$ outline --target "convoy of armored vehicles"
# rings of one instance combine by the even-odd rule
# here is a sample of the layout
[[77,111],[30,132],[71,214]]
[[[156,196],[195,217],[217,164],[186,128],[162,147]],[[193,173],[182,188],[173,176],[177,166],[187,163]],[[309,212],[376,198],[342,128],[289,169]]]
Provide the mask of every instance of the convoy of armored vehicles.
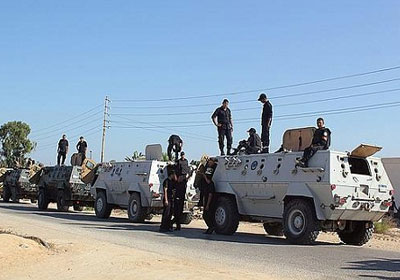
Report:
[[[373,222],[379,221],[388,211],[392,204],[393,188],[381,160],[372,156],[382,148],[363,144],[351,152],[339,152],[331,150],[318,151],[311,159],[307,168],[298,167],[296,163],[302,156],[304,149],[309,146],[314,132],[314,128],[301,128],[286,131],[283,138],[283,144],[279,152],[268,154],[217,156],[217,166],[213,179],[216,189],[216,201],[214,209],[214,217],[215,231],[220,234],[233,234],[238,229],[239,221],[262,222],[267,233],[273,235],[284,235],[290,242],[300,244],[309,244],[315,241],[320,231],[335,231],[344,243],[355,245],[363,245],[371,238],[373,230]],[[146,159],[129,162],[112,162],[97,164],[89,159],[81,160],[76,155],[71,159],[72,166],[59,166],[45,167],[35,172],[24,169],[6,170],[0,180],[4,182],[3,201],[16,201],[20,198],[38,199],[38,208],[47,209],[49,202],[56,202],[58,211],[67,211],[71,205],[76,210],[81,210],[83,206],[94,206],[96,216],[100,218],[108,218],[114,208],[127,209],[128,219],[134,222],[140,222],[162,212],[163,181],[168,175],[168,163],[161,161],[162,152],[160,145],[151,145],[146,148]],[[194,187],[195,175],[195,167],[188,182],[185,206],[185,214],[182,223],[190,223],[193,207],[198,203],[199,191]]]

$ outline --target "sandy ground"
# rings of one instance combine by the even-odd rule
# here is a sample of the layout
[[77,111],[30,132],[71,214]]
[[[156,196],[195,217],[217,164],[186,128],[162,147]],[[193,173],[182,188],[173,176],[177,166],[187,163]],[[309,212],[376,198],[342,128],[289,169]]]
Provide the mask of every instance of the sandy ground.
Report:
[[[90,240],[67,233],[62,233],[62,239],[58,232],[48,232],[35,230],[35,236],[42,239],[48,246],[43,246],[40,242],[22,237],[26,233],[22,224],[11,228],[0,228],[0,256],[0,280],[5,279],[56,279],[60,280],[67,279],[131,279],[138,276],[142,279],[264,279],[273,279],[264,274],[260,274],[237,267],[216,267],[209,263],[204,263],[197,260],[183,259],[178,256],[174,258],[135,249],[95,240]],[[400,230],[393,230],[387,235],[376,235],[366,246],[370,248],[400,252]],[[260,224],[240,223],[239,231],[263,234],[264,230]],[[322,233],[318,240],[334,243],[341,243],[335,234],[327,233]],[[200,220],[195,220],[188,227],[204,228],[204,223]],[[125,212],[115,212],[114,216],[125,216]],[[155,217],[156,222],[160,217]]]

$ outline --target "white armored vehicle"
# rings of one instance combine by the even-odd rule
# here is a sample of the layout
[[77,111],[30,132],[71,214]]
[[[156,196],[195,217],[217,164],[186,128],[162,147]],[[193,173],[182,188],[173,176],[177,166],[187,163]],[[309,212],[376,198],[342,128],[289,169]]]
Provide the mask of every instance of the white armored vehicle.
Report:
[[213,178],[216,186],[217,198],[215,209],[215,220],[216,232],[222,234],[233,234],[237,229],[240,220],[262,222],[267,233],[274,235],[285,235],[290,242],[300,244],[309,244],[315,241],[320,231],[336,231],[345,244],[363,245],[371,238],[373,230],[373,222],[380,220],[390,208],[393,189],[380,159],[371,156],[382,148],[366,145],[361,145],[351,153],[347,153],[328,150],[319,151],[310,159],[308,168],[296,168],[296,160],[302,157],[302,150],[310,145],[314,129],[310,128],[288,130],[284,136],[282,151],[277,153],[218,157],[218,165]]
[[[113,208],[118,208],[127,209],[129,220],[133,222],[142,222],[146,219],[151,219],[152,215],[162,213],[163,205],[162,201],[163,191],[162,183],[168,177],[167,162],[160,161],[162,157],[162,150],[161,145],[148,145],[146,148],[146,159],[129,162],[116,162],[102,163],[98,168],[96,178],[91,188],[92,195],[95,197],[95,212],[97,217],[102,218],[108,218]],[[198,201],[195,189],[193,185],[195,174],[193,174],[188,181],[185,204],[185,210],[181,222],[184,224],[189,224],[192,218],[192,214],[191,210]]]

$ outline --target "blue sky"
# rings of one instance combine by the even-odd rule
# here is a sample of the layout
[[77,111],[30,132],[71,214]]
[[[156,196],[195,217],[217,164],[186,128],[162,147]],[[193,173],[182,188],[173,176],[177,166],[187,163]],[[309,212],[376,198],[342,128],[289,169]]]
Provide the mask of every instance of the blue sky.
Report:
[[[0,123],[19,119],[30,124],[32,131],[31,138],[39,144],[32,156],[46,164],[55,164],[57,142],[64,131],[72,144],[76,144],[79,135],[85,135],[95,159],[99,160],[101,139],[101,105],[106,94],[112,100],[110,112],[111,128],[107,131],[106,160],[121,160],[135,150],[143,151],[146,144],[161,143],[165,146],[169,135],[175,133],[182,134],[189,159],[197,159],[203,154],[217,154],[216,130],[211,123],[210,116],[223,96],[176,101],[156,101],[163,98],[223,94],[232,101],[231,107],[234,120],[255,119],[241,124],[239,120],[234,129],[234,143],[246,137],[246,131],[250,126],[260,130],[259,121],[261,106],[257,101],[258,91],[234,95],[227,93],[267,88],[362,72],[400,65],[400,1],[154,1],[31,1],[1,1],[0,6],[0,90],[1,101]],[[400,101],[400,91],[395,91],[324,102],[281,106],[290,103],[303,103],[332,97],[352,95],[400,88],[400,80],[368,86],[288,98],[276,98],[283,95],[344,87],[400,78],[400,69],[376,74],[298,87],[266,91],[275,107],[275,116],[306,112],[321,111]],[[350,150],[360,143],[370,143],[384,146],[381,156],[400,156],[397,142],[400,106],[354,113],[325,115],[326,123],[333,133],[333,149]],[[316,116],[273,121],[271,150],[280,147],[283,132],[288,128],[314,125]],[[182,125],[187,127],[176,129],[167,126]],[[190,125],[191,120],[195,123],[203,122],[201,126]],[[145,99],[155,100],[151,102],[139,101]],[[197,114],[185,114],[191,112],[206,112]]]

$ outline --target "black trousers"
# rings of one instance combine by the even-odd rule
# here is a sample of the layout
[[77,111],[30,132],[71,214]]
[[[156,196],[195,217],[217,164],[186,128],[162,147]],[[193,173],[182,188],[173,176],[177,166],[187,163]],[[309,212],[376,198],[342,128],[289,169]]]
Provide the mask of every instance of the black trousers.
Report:
[[240,141],[238,147],[236,149],[236,153],[237,153],[243,148],[245,148],[246,154],[255,154],[259,153],[260,149],[261,148],[255,147],[253,147],[249,145],[247,141],[243,140],[244,141]]
[[180,228],[182,218],[183,214],[184,206],[184,200],[186,199],[182,198],[176,197],[173,204],[174,210],[173,208],[174,216],[173,223],[176,223],[177,228]]
[[162,229],[169,230],[172,226],[172,219],[173,209],[174,203],[172,199],[170,199],[168,200],[168,204],[167,206],[164,204],[161,223],[160,228]]
[[270,144],[270,127],[266,125],[262,125],[261,141],[262,141],[263,148],[269,148]]
[[232,147],[233,138],[232,137],[232,130],[227,128],[222,127],[218,127],[218,140],[219,146],[221,153],[221,155],[224,154],[224,141],[226,136],[227,142],[227,149],[228,153],[229,153]]
[[62,165],[63,163],[64,165],[66,157],[66,153],[64,152],[59,152],[57,158],[57,165],[60,165],[60,160]]
[[175,160],[178,160],[179,158],[179,152],[181,151],[181,147],[179,143],[169,142],[169,144],[167,150],[168,157],[171,162],[172,158],[172,151],[176,152],[175,153]]
[[324,146],[313,145],[308,147],[304,150],[302,161],[304,162],[304,163],[307,168],[308,166],[308,162],[314,155],[318,150],[323,150],[324,148]]
[[208,227],[209,228],[213,228],[215,227],[214,220],[214,213],[215,213],[212,209],[212,207],[210,207],[210,210],[206,211],[204,209],[203,214],[203,218],[205,222]]

